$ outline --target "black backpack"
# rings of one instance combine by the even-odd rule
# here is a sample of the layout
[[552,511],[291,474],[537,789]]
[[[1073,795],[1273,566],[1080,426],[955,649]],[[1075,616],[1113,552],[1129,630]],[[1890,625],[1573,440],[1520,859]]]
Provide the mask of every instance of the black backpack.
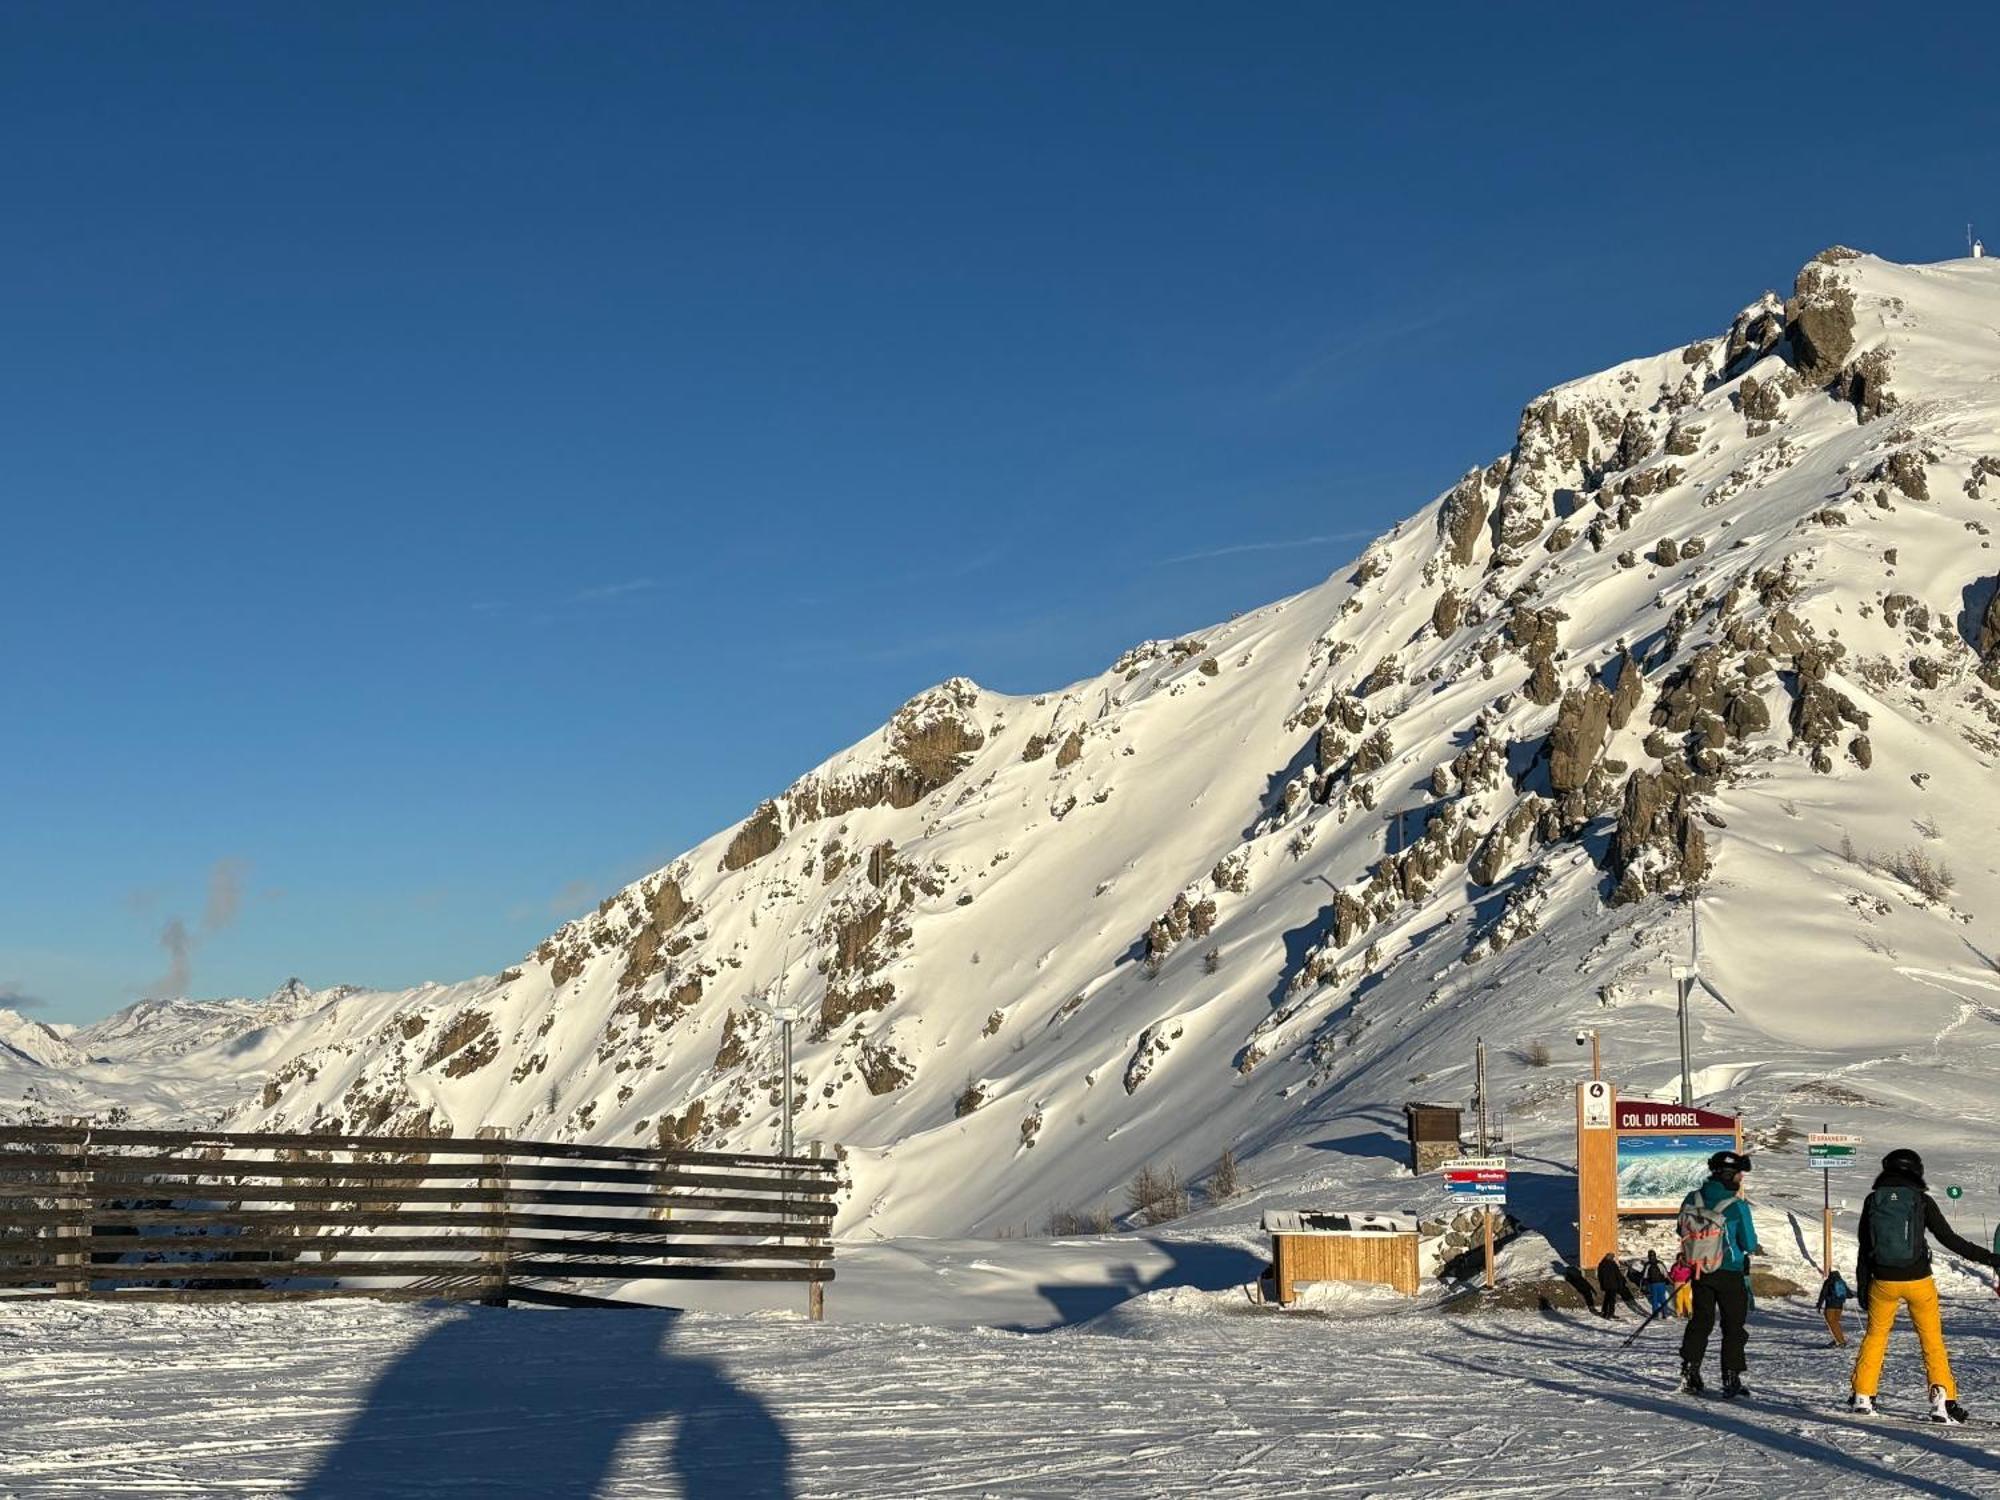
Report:
[[1870,1247],[1873,1262],[1878,1265],[1905,1266],[1917,1263],[1922,1255],[1923,1192],[1907,1183],[1877,1187],[1870,1195]]

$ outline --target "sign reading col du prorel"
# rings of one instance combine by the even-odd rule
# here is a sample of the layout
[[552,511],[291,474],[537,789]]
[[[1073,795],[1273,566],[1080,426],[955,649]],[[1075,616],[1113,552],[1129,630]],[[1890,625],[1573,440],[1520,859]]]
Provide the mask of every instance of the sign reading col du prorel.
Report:
[[1618,1099],[1616,1103],[1616,1128],[1621,1131],[1735,1131],[1737,1118],[1690,1106],[1639,1099]]

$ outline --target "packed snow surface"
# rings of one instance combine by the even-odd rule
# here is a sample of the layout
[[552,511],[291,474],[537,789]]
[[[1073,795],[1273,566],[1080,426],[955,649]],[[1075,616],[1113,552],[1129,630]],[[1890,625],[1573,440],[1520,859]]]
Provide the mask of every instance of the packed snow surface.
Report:
[[[1817,1315],[1787,1304],[1758,1312],[1752,1354],[1755,1401],[1732,1405],[1672,1393],[1672,1328],[1652,1327],[1630,1351],[1618,1348],[1633,1319],[1605,1323],[1573,1310],[1450,1317],[1365,1296],[1329,1298],[1303,1311],[1254,1310],[1237,1292],[1178,1289],[1147,1294],[1102,1317],[1039,1334],[980,1328],[807,1322],[796,1315],[535,1311],[353,1303],[172,1308],[95,1304],[0,1304],[1,1496],[521,1497],[525,1500],[643,1497],[1101,1496],[1105,1497],[1375,1495],[1424,1500],[1479,1496],[1992,1496],[2000,1444],[1993,1426],[1942,1431],[1918,1424],[1922,1373],[1907,1342],[1892,1354],[1881,1419],[1856,1420],[1840,1409],[1851,1351],[1829,1350]],[[1947,1307],[1960,1377],[1976,1413],[2000,1394],[2000,1319],[1990,1299]]]

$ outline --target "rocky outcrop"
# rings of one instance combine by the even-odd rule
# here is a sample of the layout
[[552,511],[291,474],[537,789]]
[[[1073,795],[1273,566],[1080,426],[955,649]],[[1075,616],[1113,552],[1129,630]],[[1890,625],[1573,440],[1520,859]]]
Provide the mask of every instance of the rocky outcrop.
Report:
[[1610,868],[1617,881],[1610,901],[1615,906],[1635,902],[1650,894],[1680,890],[1698,884],[1709,869],[1706,842],[1694,804],[1698,783],[1692,776],[1671,765],[1657,773],[1635,770],[1627,778],[1622,807],[1610,851]]
[[1594,681],[1585,687],[1564,693],[1549,740],[1550,784],[1557,794],[1583,789],[1602,752],[1610,726],[1612,695]]
[[1176,1021],[1163,1021],[1143,1029],[1123,1077],[1123,1087],[1127,1096],[1135,1093],[1184,1033],[1183,1025]]
[[2000,576],[1993,580],[1987,600],[1979,619],[1975,644],[1983,665],[1990,671],[2000,667]]
[[1485,528],[1490,508],[1491,470],[1474,469],[1468,472],[1447,495],[1439,510],[1438,525],[1440,536],[1446,545],[1446,555],[1453,564],[1462,566],[1470,563],[1476,557],[1478,542]]
[[1831,749],[1843,732],[1843,725],[1866,731],[1870,716],[1825,679],[1829,664],[1824,654],[1811,648],[1798,653],[1793,704],[1790,719],[1792,745],[1806,747],[1813,768],[1823,774],[1832,771]]
[[1540,797],[1531,795],[1514,806],[1485,836],[1470,859],[1467,875],[1475,884],[1484,887],[1495,885],[1514,865],[1549,804]]
[[1878,348],[1866,352],[1843,369],[1835,379],[1831,389],[1834,396],[1853,405],[1858,421],[1866,424],[1897,409],[1900,403],[1889,384],[1892,356],[1887,348]]
[[1855,307],[1851,288],[1837,269],[1839,262],[1856,258],[1856,253],[1837,246],[1809,262],[1798,274],[1792,297],[1785,303],[1786,333],[1792,364],[1806,385],[1828,385],[1839,375],[1853,349],[1855,336]]
[[1643,700],[1645,684],[1640,664],[1629,650],[1622,650],[1618,659],[1616,683],[1612,690],[1608,722],[1611,730],[1616,731],[1624,729]]

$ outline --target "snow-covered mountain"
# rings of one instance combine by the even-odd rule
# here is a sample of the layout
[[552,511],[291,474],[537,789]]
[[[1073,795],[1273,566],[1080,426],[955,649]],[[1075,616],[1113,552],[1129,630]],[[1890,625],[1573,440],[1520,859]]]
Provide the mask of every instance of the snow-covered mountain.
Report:
[[0,1055],[15,1063],[47,1068],[64,1068],[74,1066],[83,1060],[82,1055],[62,1033],[45,1023],[34,1021],[10,1009],[0,1009]]
[[238,998],[218,1000],[144,999],[74,1033],[71,1043],[93,1058],[123,1062],[148,1062],[180,1057],[199,1049],[235,1039],[262,1028],[298,1020],[360,992],[350,985],[314,991],[298,978],[291,978],[263,999]]
[[272,1066],[299,1046],[316,1045],[339,1026],[330,1008],[361,992],[348,985],[313,991],[296,978],[264,997],[216,1000],[144,999],[89,1027],[60,1030],[0,1010],[0,1118],[49,1119],[74,1115],[106,1120],[215,1122],[256,1095]]
[[1330,1153],[1393,1159],[1402,1099],[1467,1097],[1475,1037],[1494,1047],[1493,1102],[1517,1140],[1560,1139],[1570,1112],[1570,1034],[1591,1025],[1627,1090],[1672,1091],[1672,965],[1688,961],[1695,909],[1710,999],[1700,1013],[1698,1092],[1768,1123],[1764,1144],[1886,1105],[1932,1123],[1929,1144],[1948,1155],[1988,1108],[2000,1019],[1999,884],[1989,853],[2000,742],[2000,556],[2000,266],[1984,260],[1905,267],[1835,248],[1698,341],[1546,392],[1524,408],[1513,450],[1466,476],[1321,586],[1229,621],[1132,648],[1100,675],[1035,697],[1004,696],[957,678],[912,699],[882,728],[493,977],[397,994],[354,994],[291,1023],[233,1117],[240,1126],[466,1129],[488,1121],[528,1134],[769,1149],[780,1099],[775,1026],[752,1003],[771,991],[807,1008],[796,1051],[799,1134],[842,1145],[853,1183],[842,1227],[887,1234],[991,1231],[1115,1197],[1139,1165],[1172,1163],[1195,1177],[1232,1147],[1250,1175],[1312,1177]]

